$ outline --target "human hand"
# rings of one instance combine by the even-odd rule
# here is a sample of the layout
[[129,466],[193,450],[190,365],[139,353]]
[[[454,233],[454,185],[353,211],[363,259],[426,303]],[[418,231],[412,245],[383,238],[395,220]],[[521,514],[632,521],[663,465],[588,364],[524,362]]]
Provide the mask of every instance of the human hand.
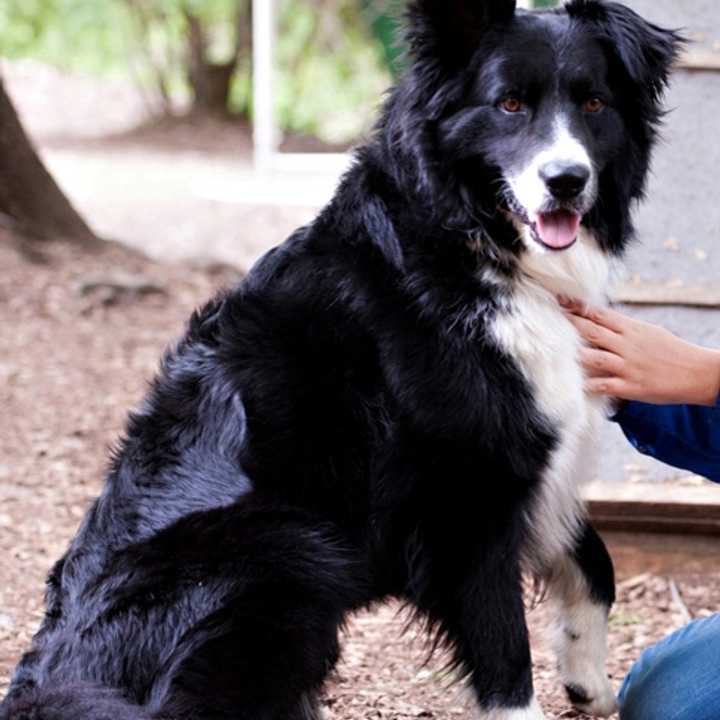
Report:
[[691,344],[682,340],[663,328],[631,318],[611,309],[589,307],[574,299],[558,298],[568,318],[588,345],[580,350],[580,361],[588,375],[587,388],[589,392],[629,400],[636,400],[657,404],[681,404],[714,405],[720,393],[720,352]]

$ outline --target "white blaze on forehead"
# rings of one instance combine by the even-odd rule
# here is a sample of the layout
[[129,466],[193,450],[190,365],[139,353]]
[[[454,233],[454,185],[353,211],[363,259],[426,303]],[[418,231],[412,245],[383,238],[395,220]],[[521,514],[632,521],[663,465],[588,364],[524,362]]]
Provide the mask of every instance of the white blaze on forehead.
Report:
[[582,143],[575,137],[571,133],[569,129],[565,118],[561,116],[556,119],[554,140],[553,144],[540,155],[547,154],[548,158],[545,162],[553,161],[561,163],[574,164],[585,166],[590,171],[592,166],[588,152]]
[[540,174],[541,168],[550,163],[584,166],[590,172],[591,178],[585,191],[587,195],[594,194],[596,180],[591,160],[586,147],[570,132],[566,119],[559,115],[555,120],[552,140],[531,159],[527,166],[516,175],[508,177],[508,182],[516,198],[524,208],[531,221],[535,220],[541,209],[551,197],[547,187]]

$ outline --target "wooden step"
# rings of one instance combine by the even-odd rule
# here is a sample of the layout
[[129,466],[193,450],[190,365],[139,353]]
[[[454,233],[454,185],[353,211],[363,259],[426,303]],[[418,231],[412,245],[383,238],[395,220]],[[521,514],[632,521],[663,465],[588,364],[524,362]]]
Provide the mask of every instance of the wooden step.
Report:
[[645,282],[636,284],[628,283],[618,285],[611,293],[612,300],[616,303],[638,305],[664,305],[685,306],[701,308],[720,308],[720,287],[698,286],[692,286]]
[[594,482],[585,487],[583,493],[593,522],[599,529],[619,531],[705,535],[720,535],[720,487],[709,482],[701,484],[633,483],[608,483]]

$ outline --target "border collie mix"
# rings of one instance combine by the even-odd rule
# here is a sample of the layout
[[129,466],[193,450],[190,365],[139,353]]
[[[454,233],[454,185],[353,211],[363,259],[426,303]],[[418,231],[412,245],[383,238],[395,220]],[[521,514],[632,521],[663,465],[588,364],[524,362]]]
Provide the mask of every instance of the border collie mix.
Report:
[[407,9],[412,67],[390,94],[375,134],[316,221],[263,257],[240,286],[214,300],[191,319],[185,337],[170,351],[143,407],[131,417],[100,497],[49,578],[46,617],[0,708],[1,720],[313,720],[320,716],[319,694],[339,655],[338,633],[348,613],[393,595],[407,603],[446,647],[476,696],[479,717],[495,720],[540,720],[544,716],[534,697],[523,594],[524,573],[543,581],[555,616],[555,642],[562,681],[574,706],[592,714],[609,715],[616,705],[605,671],[607,615],[614,596],[612,561],[583,511],[577,486],[592,466],[590,446],[606,411],[602,401],[586,395],[577,356],[580,340],[558,306],[557,293],[602,302],[610,263],[621,255],[632,235],[630,205],[641,196],[659,120],[661,96],[681,39],[619,5],[598,0],[574,0],[560,11],[516,13],[514,0],[413,0]]

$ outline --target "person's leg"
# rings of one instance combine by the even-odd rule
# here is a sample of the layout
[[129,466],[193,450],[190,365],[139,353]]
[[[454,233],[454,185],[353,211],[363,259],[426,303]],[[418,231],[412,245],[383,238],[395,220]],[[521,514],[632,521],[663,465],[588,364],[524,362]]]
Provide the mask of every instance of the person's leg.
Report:
[[644,652],[628,674],[619,695],[620,713],[621,720],[719,720],[720,705],[720,614],[693,622]]

